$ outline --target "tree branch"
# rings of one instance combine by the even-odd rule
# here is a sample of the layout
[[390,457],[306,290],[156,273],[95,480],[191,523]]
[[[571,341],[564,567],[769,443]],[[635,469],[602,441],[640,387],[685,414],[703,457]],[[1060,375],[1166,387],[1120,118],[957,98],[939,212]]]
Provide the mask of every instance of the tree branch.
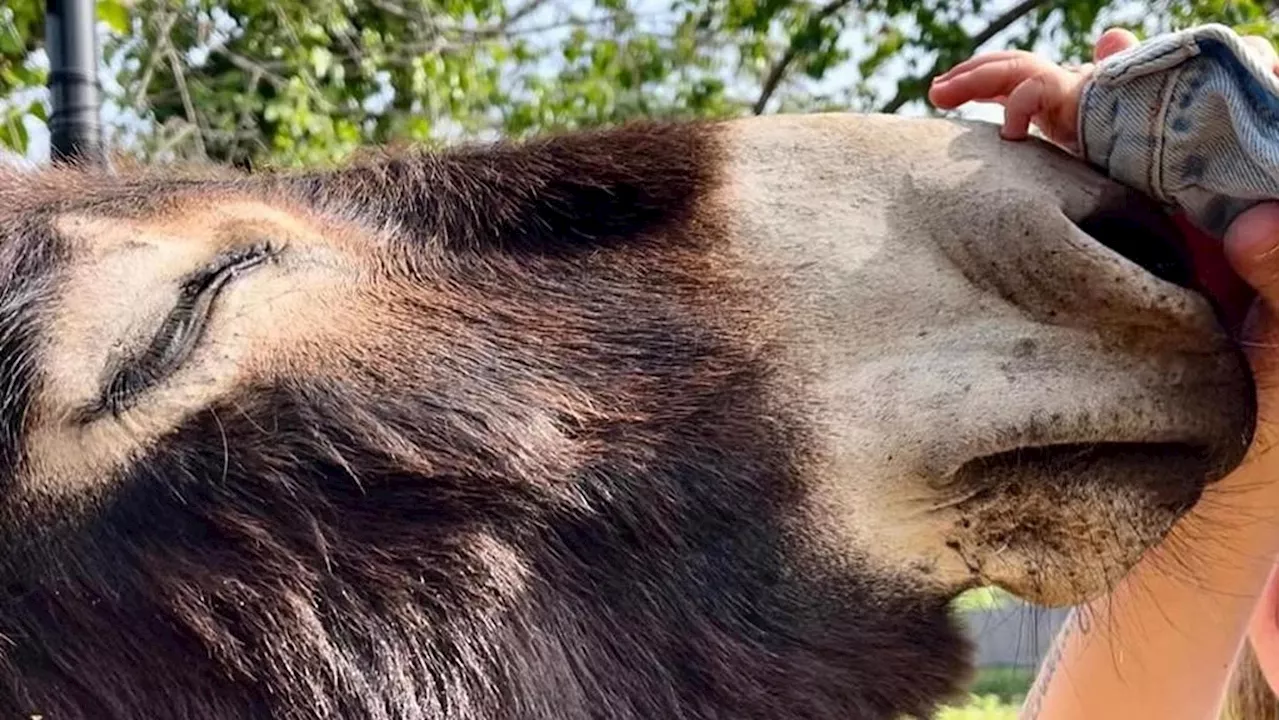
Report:
[[195,144],[201,160],[205,159],[207,155],[201,132],[201,127],[187,86],[183,69],[176,53],[170,45],[166,53],[168,57],[171,70],[174,76],[176,85],[179,90],[187,121],[191,125],[195,127]]
[[170,152],[193,133],[197,131],[197,127],[189,123],[183,123],[178,129],[167,138],[163,139],[154,151],[153,156],[162,158],[166,153]]
[[156,68],[161,58],[167,55],[171,41],[170,34],[173,26],[178,18],[177,12],[162,16],[156,38],[156,43],[147,62],[134,93],[131,104],[134,107],[138,108],[142,107],[146,100],[146,95]]
[[493,29],[492,35],[496,35],[510,28],[548,3],[548,0],[530,0],[513,12]]
[[400,18],[407,18],[410,14],[405,8],[397,3],[386,0],[371,0],[369,3],[378,9]]
[[268,81],[276,91],[281,91],[287,86],[288,82],[285,78],[272,71],[265,65],[238,54],[222,46],[210,47],[210,52],[222,55],[237,68],[248,73],[253,77]]
[[[753,106],[752,111],[754,115],[761,115],[764,111],[768,102],[779,86],[789,67],[799,56],[800,52],[793,39],[792,43],[780,58],[772,66],[762,85],[760,94]],[[818,23],[849,5],[852,0],[829,0],[809,21],[810,26]]]
[[[971,37],[965,48],[964,55],[970,55],[1000,32],[1042,5],[1048,4],[1049,0],[1024,0],[994,19],[982,31]],[[918,77],[908,81],[900,82],[898,93],[878,111],[889,114],[894,113],[913,98],[914,93],[911,88],[920,84],[923,80]],[[925,77],[933,77],[946,69],[945,64],[951,59],[940,56]]]

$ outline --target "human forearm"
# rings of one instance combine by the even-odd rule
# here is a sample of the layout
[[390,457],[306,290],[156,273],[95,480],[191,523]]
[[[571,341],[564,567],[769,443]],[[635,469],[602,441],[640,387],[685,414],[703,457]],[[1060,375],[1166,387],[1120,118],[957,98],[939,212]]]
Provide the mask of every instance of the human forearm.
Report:
[[1208,491],[1203,501],[1175,527],[1168,540],[1151,551],[1111,594],[1077,610],[1058,639],[1022,712],[1024,720],[1132,719],[1205,720],[1217,717],[1231,673],[1259,597],[1276,562],[1277,504],[1277,452],[1273,447]]

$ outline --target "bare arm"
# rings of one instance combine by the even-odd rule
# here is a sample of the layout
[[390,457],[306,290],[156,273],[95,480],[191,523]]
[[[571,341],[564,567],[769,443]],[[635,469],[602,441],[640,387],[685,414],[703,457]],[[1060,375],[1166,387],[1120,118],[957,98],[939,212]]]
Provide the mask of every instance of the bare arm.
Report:
[[[1273,449],[1227,480],[1205,510],[1187,518],[1170,541],[1153,551],[1110,595],[1076,611],[1058,640],[1022,712],[1026,720],[1083,720],[1087,718],[1118,718],[1174,720],[1210,720],[1218,715],[1255,606],[1275,562],[1275,471],[1277,456]],[[1178,564],[1198,557],[1201,567],[1189,576]],[[1201,536],[1211,532],[1219,537],[1206,542]]]

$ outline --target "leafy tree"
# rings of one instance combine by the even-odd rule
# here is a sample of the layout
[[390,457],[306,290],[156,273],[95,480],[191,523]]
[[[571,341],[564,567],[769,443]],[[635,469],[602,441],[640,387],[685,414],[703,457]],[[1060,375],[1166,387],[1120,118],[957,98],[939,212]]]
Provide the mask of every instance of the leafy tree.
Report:
[[[505,135],[614,123],[635,117],[721,117],[739,114],[836,108],[921,113],[929,76],[978,50],[1006,47],[1033,48],[1067,60],[1087,57],[1091,39],[1107,25],[1120,24],[1145,34],[1210,20],[1275,38],[1276,0],[1016,0],[382,0],[98,0],[98,16],[103,30],[104,82],[111,105],[122,109],[112,120],[116,144],[150,158],[193,156],[240,164],[318,164],[339,160],[361,144]],[[0,99],[0,144],[22,153],[28,141],[23,119],[44,119],[44,95],[28,91],[42,85],[43,3],[38,0],[6,0],[0,11]]]
[[7,4],[0,8],[0,98],[5,100],[0,106],[0,145],[24,152],[28,139],[23,118],[28,115],[42,122],[46,116],[45,104],[21,90],[43,85],[46,80],[46,73],[32,67],[28,60],[43,44],[44,4],[36,0],[6,0]]

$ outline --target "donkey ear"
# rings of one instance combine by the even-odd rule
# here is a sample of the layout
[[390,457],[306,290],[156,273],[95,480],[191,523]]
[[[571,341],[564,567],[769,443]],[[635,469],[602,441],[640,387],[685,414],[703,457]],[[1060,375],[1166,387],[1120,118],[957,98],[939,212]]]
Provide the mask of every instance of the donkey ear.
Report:
[[339,170],[299,176],[299,185],[310,201],[359,213],[366,221],[391,225],[454,250],[506,249],[557,254],[687,230],[695,209],[713,190],[723,166],[714,126],[698,124],[639,124],[620,128],[552,137],[526,142],[468,146],[440,153],[415,150],[382,153]]

